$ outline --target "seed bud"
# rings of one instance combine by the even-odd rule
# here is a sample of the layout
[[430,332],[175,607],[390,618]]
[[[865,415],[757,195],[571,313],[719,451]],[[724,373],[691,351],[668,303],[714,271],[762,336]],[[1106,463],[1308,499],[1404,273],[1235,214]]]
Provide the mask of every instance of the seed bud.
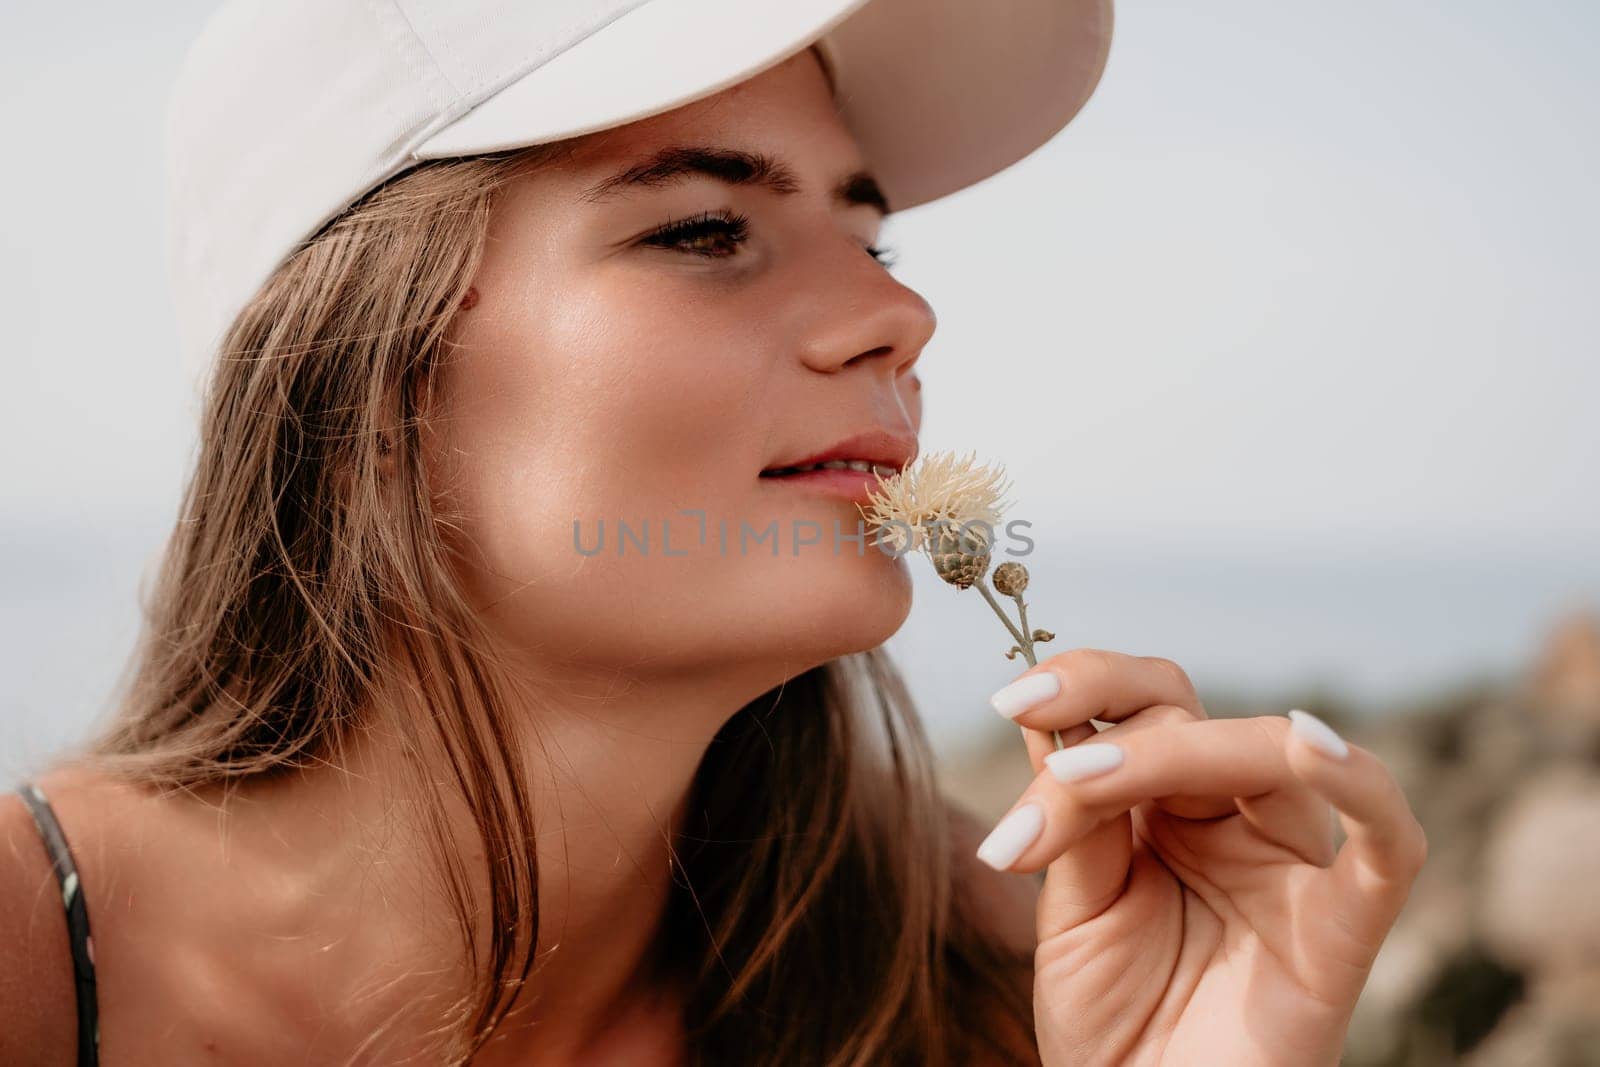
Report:
[[1021,564],[1016,562],[1005,562],[996,567],[991,580],[995,589],[1003,595],[1010,596],[1020,595],[1027,588],[1029,576],[1027,569]]
[[987,546],[970,537],[963,537],[960,531],[945,528],[930,536],[929,554],[937,573],[944,581],[961,589],[968,588],[984,575],[990,563],[990,553]]

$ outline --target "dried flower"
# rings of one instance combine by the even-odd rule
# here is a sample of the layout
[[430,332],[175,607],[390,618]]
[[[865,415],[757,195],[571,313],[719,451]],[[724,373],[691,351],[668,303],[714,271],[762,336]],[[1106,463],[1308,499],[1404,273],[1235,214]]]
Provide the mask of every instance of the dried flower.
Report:
[[871,508],[864,513],[868,523],[878,528],[877,543],[890,545],[896,552],[919,549],[931,555],[935,549],[965,548],[969,555],[986,555],[1007,503],[1001,499],[1009,486],[1002,470],[977,463],[971,453],[962,459],[949,452],[927,454],[916,464],[887,479],[878,476],[878,487],[870,492]]
[[[1013,622],[990,591],[984,577],[989,568],[994,535],[1006,505],[1001,499],[1010,486],[1001,469],[978,464],[972,453],[960,459],[948,451],[927,455],[917,464],[887,479],[879,475],[877,488],[869,492],[870,509],[862,509],[867,522],[877,529],[876,544],[890,546],[898,553],[919,549],[928,555],[941,579],[961,589],[976,587],[1016,642],[1005,654],[1008,660],[1020,654],[1030,666],[1038,665],[1034,645],[1052,640],[1054,633],[1028,627],[1027,606],[1021,595],[1028,585],[1029,571],[1018,562],[1005,562],[994,570],[993,588],[1014,600],[1020,620]],[[1050,731],[1056,749],[1064,747],[1059,730]]]

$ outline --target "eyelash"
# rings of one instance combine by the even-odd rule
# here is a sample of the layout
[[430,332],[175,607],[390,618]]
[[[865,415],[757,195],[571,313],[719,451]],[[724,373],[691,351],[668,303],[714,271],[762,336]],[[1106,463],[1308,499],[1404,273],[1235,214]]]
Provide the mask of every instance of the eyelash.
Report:
[[[706,212],[694,217],[669,223],[645,237],[643,243],[659,247],[671,248],[698,237],[719,235],[737,245],[747,240],[749,231],[749,218],[741,213]],[[892,248],[868,245],[865,250],[886,269],[894,266],[897,261]],[[684,249],[691,254],[714,258],[727,258],[716,253],[692,249]]]

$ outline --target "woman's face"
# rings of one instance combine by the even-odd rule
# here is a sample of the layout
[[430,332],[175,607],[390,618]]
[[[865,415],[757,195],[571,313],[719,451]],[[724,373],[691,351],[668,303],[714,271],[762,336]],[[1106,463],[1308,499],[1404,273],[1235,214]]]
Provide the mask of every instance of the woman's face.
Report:
[[[911,606],[907,563],[854,540],[861,517],[855,502],[806,482],[761,476],[867,430],[889,438],[862,458],[913,449],[921,412],[913,365],[936,326],[932,308],[873,257],[883,219],[867,183],[840,184],[868,164],[836,111],[822,67],[809,50],[743,83],[679,109],[578,140],[573,155],[517,180],[496,205],[474,305],[459,316],[452,336],[462,347],[443,373],[438,461],[470,544],[468,586],[496,632],[533,663],[617,665],[655,673],[744,664],[781,679],[841,654],[874,646],[896,631]],[[762,153],[793,174],[789,191],[697,173],[670,176],[646,163],[665,148]],[[717,221],[685,234],[652,236],[667,223],[743,216],[742,230]],[[634,180],[594,187],[632,168]],[[753,176],[730,164],[723,174]]]

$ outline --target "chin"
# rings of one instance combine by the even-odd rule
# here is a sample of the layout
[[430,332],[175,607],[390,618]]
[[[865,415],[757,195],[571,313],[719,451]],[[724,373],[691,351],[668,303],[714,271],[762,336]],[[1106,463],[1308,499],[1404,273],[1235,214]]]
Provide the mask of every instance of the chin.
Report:
[[[853,551],[723,557],[714,552],[704,561],[647,559],[603,560],[572,581],[571,610],[552,612],[547,602],[538,605],[539,633],[528,638],[533,644],[602,648],[609,659],[680,672],[727,668],[737,660],[778,682],[837,658],[879,647],[900,629],[912,607],[911,559],[894,558],[869,545],[859,557]],[[585,621],[576,639],[570,625],[550,629],[550,618]]]
[[891,558],[870,547],[862,557],[847,552],[836,557],[818,556],[784,576],[784,590],[778,594],[797,630],[817,638],[817,658],[823,660],[875,648],[897,633],[909,614],[912,604],[912,585],[908,560]]

